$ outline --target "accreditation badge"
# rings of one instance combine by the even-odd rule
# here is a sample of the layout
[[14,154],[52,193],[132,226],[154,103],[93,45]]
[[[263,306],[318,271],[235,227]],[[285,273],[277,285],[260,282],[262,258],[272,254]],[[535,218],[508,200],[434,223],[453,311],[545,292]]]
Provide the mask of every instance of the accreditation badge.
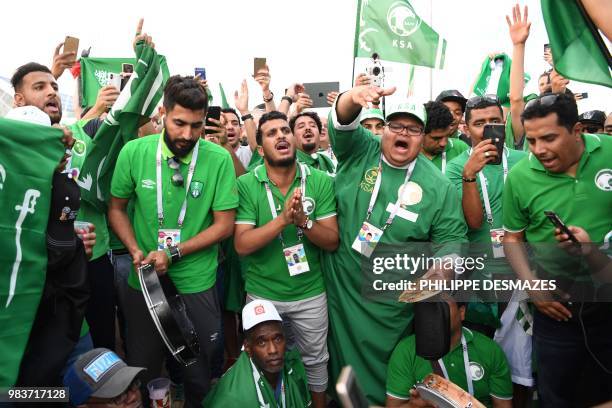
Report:
[[178,245],[181,241],[181,233],[180,229],[160,229],[158,232],[158,250],[163,250],[163,249]]
[[377,244],[383,235],[383,231],[366,221],[365,220],[355,240],[352,245],[353,249],[365,257],[369,258],[373,252]]
[[284,255],[289,271],[290,276],[295,276],[300,274],[306,272],[310,271],[303,244],[300,243],[291,247],[283,248]]
[[502,227],[497,229],[491,229],[490,234],[492,245],[493,254],[494,258],[504,258],[505,256],[503,247],[503,243],[504,231]]

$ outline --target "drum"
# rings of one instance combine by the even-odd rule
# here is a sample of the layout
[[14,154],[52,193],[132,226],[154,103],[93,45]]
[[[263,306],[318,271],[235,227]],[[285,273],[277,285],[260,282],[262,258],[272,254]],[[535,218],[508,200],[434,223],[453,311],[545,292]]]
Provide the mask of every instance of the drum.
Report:
[[200,351],[199,341],[194,327],[186,312],[185,305],[168,275],[158,276],[152,265],[144,265],[137,270],[144,298],[154,323],[165,345],[177,361],[187,367],[197,361]]
[[430,374],[425,377],[423,381],[415,385],[416,390],[418,391],[422,399],[431,403],[440,408],[485,408],[485,406],[468,393],[455,384],[436,374]]

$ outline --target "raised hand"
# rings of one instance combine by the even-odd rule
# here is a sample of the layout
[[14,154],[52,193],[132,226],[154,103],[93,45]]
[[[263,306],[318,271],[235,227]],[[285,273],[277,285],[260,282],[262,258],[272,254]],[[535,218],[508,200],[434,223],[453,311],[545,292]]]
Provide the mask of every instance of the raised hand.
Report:
[[299,92],[297,101],[295,105],[296,107],[296,113],[300,113],[301,112],[305,109],[310,108],[313,106],[313,102],[309,95],[305,93],[300,93]]
[[63,73],[66,69],[70,69],[74,64],[76,60],[76,52],[70,52],[60,53],[60,51],[65,44],[62,42],[56,46],[54,53],[52,65],[51,70],[54,78],[58,79]]
[[245,115],[249,113],[248,106],[248,91],[247,80],[242,80],[241,87],[240,91],[235,91],[234,96],[235,107],[237,108],[241,115]]
[[265,65],[263,68],[259,69],[255,75],[254,76],[255,81],[260,85],[264,94],[269,90],[270,85],[271,77],[268,65]]
[[368,103],[380,100],[381,97],[392,95],[396,91],[396,87],[386,88],[385,89],[378,87],[372,87],[368,85],[361,85],[353,88],[351,94],[353,103],[360,105],[365,108],[369,108]]
[[150,46],[155,49],[155,45],[154,43],[151,36],[146,34],[142,32],[144,22],[144,18],[140,18],[137,27],[135,35],[133,42],[133,48],[135,52],[136,50],[136,46],[138,42],[143,41],[145,42],[145,44]]
[[524,44],[528,38],[531,24],[528,20],[528,7],[526,6],[524,7],[524,11],[522,16],[521,13],[520,7],[517,3],[512,10],[512,22],[509,16],[506,16],[506,20],[509,28],[509,32],[511,40],[514,45],[520,44]]

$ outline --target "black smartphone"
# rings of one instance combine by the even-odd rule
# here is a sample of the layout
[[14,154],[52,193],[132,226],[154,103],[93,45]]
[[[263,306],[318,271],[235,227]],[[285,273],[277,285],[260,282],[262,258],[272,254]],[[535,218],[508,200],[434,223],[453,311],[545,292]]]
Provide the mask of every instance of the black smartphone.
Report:
[[205,68],[201,67],[198,67],[194,68],[194,76],[199,76],[200,79],[205,80],[206,80],[206,72]]
[[543,212],[555,227],[560,229],[562,233],[566,234],[573,243],[578,244],[579,242],[573,234],[567,227],[560,218],[554,211],[546,210]]
[[123,75],[121,76],[121,80],[120,91],[122,91],[128,82],[132,73],[134,72],[134,68],[133,64],[126,63],[122,63],[122,73],[128,75]]
[[353,370],[351,366],[345,366],[341,372],[336,387],[337,392],[343,407],[346,408],[368,408],[369,405],[368,401],[358,383]]
[[[205,125],[208,126],[217,126],[217,124],[213,123],[208,119],[211,119],[220,120],[221,111],[221,107],[219,106],[210,106],[207,113]],[[206,129],[204,134],[208,134],[215,133],[211,130]]]
[[505,140],[505,124],[486,124],[484,127],[483,140],[491,139],[497,150],[498,156],[495,161],[489,161],[488,165],[489,164],[499,165],[502,161],[502,157]]
[[548,43],[544,44],[544,52],[550,51],[550,45],[551,44]]

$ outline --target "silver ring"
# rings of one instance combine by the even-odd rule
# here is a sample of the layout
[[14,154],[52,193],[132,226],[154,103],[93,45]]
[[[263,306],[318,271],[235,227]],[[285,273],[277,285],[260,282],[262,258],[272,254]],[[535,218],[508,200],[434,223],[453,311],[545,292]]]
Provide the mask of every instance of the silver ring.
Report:
[[488,151],[484,153],[486,159],[487,158],[490,156],[490,155]]

